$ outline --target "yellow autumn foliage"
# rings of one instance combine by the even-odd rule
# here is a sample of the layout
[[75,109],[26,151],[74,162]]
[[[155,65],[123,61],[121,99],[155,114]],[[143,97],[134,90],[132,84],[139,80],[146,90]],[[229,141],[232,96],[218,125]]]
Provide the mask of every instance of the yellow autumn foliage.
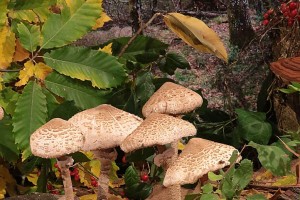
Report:
[[28,56],[30,55],[28,51],[22,47],[22,44],[21,46],[20,42],[18,38],[16,41],[16,47],[13,59],[14,62],[22,61],[30,57]]
[[112,20],[105,12],[102,12],[101,15],[101,17],[96,20],[96,24],[91,28],[94,30],[95,30],[104,26],[105,23]]
[[99,48],[99,51],[105,52],[106,53],[112,55],[112,43],[109,43],[109,44],[103,47],[104,48]]
[[11,30],[9,27],[5,26],[0,31],[0,69],[7,69],[10,65],[13,59],[14,54],[15,50],[15,39],[16,41],[15,35]]

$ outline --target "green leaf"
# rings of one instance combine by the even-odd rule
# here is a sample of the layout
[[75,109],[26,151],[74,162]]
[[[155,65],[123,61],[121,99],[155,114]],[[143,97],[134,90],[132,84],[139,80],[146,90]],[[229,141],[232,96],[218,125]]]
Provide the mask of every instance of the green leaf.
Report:
[[200,200],[201,194],[189,194],[187,195],[186,195],[184,200]]
[[1,0],[0,3],[0,30],[2,30],[2,27],[6,25],[7,21],[7,16],[8,8],[7,10],[8,0]]
[[243,138],[244,139],[248,141],[253,141],[260,144],[267,144],[272,134],[272,129],[271,125],[267,122],[266,121],[266,115],[265,113],[257,112],[246,111],[241,109],[236,109],[236,113],[238,114],[238,124],[237,131]]
[[51,14],[44,24],[42,28],[42,34],[43,40],[41,48],[49,49],[55,47],[60,47],[70,43],[80,38],[88,32],[96,22],[96,20],[100,17],[101,9],[101,5],[100,0],[77,0],[72,2],[71,7],[66,7],[62,10],[60,15],[55,13]]
[[20,41],[23,47],[29,51],[32,52],[34,52],[39,44],[40,36],[40,30],[38,26],[34,25],[29,25],[25,26],[23,23],[19,23],[21,24],[18,24],[17,28],[19,35]]
[[205,194],[209,194],[213,192],[213,185],[210,183],[208,183],[204,185],[201,187],[203,193]]
[[177,68],[184,69],[190,69],[190,67],[189,63],[182,55],[172,52],[168,53],[167,53],[165,57],[160,63],[159,67],[162,72],[165,72],[169,74],[169,75],[173,75],[175,71]]
[[80,108],[82,109],[86,109],[90,108],[95,107],[106,102],[107,101],[107,97],[108,91],[99,90],[99,89],[92,88],[88,82],[84,82],[77,80],[71,78],[57,73],[56,72],[52,72],[52,73],[48,75],[44,82],[45,82],[46,88],[48,89],[55,94],[59,96],[64,98],[69,101],[74,101],[75,105]]
[[48,118],[50,117],[54,114],[53,113],[60,105],[57,99],[53,93],[52,93],[44,87],[42,89],[44,94],[45,94],[47,102],[47,106],[48,116],[47,122],[48,121],[52,118]]
[[6,119],[2,119],[1,121],[0,119],[0,138],[1,136],[0,145],[0,157],[1,157],[5,160],[9,161],[10,162],[15,162],[19,157],[19,152],[15,143],[15,139],[13,134],[12,132],[13,126],[12,128],[11,120]]
[[73,47],[65,47],[60,49],[51,51],[52,52],[44,54],[44,59],[47,65],[51,67],[60,73],[68,76],[82,80],[82,81],[87,80],[91,81],[94,87],[102,88],[106,88],[115,87],[119,85],[125,80],[126,74],[121,64],[117,60],[116,58],[105,53],[95,50],[91,50],[87,48]]
[[91,161],[84,153],[80,152],[76,152],[71,154],[70,155],[73,159],[75,163],[81,162],[80,163],[84,162],[88,162]]
[[72,116],[81,111],[78,107],[75,106],[73,101],[66,101],[61,104],[52,112],[51,116],[49,116],[49,119],[58,118],[60,118],[66,120],[70,119]]
[[248,196],[247,195],[246,200],[267,200],[267,198],[262,194],[253,194],[255,195]]
[[1,91],[0,92],[0,104],[4,109],[7,114],[13,115],[16,107],[16,104],[20,95],[19,93],[15,91],[10,87],[6,87]]
[[287,174],[290,170],[290,164],[291,160],[289,156],[285,152],[285,151],[280,148],[276,146],[274,146],[260,145],[250,141],[249,145],[257,150],[259,160],[264,168],[269,169],[272,173],[273,174],[277,176],[283,176]]
[[143,73],[138,73],[136,80],[136,88],[135,90],[137,99],[141,105],[144,105],[146,102],[155,91],[155,87],[152,81],[153,81],[153,76],[151,72],[141,72]]
[[27,158],[31,153],[29,144],[29,140],[30,136],[35,130],[41,126],[46,123],[47,115],[46,97],[43,93],[40,85],[32,81],[25,86],[22,94],[18,100],[13,118],[13,130],[15,137],[15,141],[18,145],[18,148],[23,151],[23,159]]
[[223,176],[222,175],[218,175],[212,172],[208,172],[208,179],[212,181],[219,181],[223,179]]
[[222,193],[226,198],[227,199],[232,199],[235,197],[239,196],[240,192],[248,185],[251,180],[253,173],[253,169],[252,162],[249,160],[245,159],[241,161],[240,166],[236,169],[232,168],[231,172],[226,174],[224,179],[222,180],[221,185],[221,189]]
[[35,8],[46,7],[52,5],[56,3],[56,0],[37,0],[39,1],[35,0],[17,0],[15,4],[13,9],[18,10],[30,10]]
[[141,182],[142,183],[137,183],[134,185],[125,188],[125,195],[130,198],[133,199],[145,199],[151,194],[152,190],[152,186],[149,184]]
[[126,170],[124,175],[124,179],[125,181],[126,187],[130,187],[140,182],[140,179],[137,171],[133,166],[129,166]]
[[137,162],[146,160],[146,159],[154,154],[155,154],[155,149],[153,147],[150,147],[146,148],[140,149],[126,155],[126,160],[129,162]]
[[200,200],[220,200],[219,196],[215,194],[205,194],[201,195],[201,196]]

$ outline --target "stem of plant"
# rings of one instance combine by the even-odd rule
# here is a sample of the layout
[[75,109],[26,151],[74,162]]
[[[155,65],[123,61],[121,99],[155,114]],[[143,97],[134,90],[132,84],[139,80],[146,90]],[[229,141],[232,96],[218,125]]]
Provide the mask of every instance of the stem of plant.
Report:
[[74,160],[71,157],[67,156],[64,156],[57,158],[57,162],[59,167],[60,167],[61,171],[61,176],[63,180],[64,189],[65,193],[65,199],[68,200],[74,200],[73,188],[72,183],[69,167],[73,165]]

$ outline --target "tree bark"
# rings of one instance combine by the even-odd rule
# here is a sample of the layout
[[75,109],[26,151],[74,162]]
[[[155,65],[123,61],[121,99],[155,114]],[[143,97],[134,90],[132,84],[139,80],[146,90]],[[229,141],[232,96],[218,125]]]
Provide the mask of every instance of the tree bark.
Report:
[[255,35],[255,33],[251,24],[251,23],[248,12],[248,0],[227,0],[228,5],[227,10],[229,24],[230,40],[231,44],[238,46],[240,48],[244,47],[247,44],[252,40]]

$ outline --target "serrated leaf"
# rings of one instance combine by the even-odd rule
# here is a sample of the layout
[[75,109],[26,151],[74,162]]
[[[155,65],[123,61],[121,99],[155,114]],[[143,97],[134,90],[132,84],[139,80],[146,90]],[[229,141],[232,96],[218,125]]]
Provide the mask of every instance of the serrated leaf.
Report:
[[15,110],[16,104],[20,95],[19,93],[15,91],[10,87],[5,87],[1,92],[0,104],[4,109],[7,114],[13,115]]
[[0,145],[0,155],[3,159],[8,161],[11,162],[16,162],[19,157],[19,152],[15,143],[15,139],[12,131],[13,129],[12,125],[10,120],[2,119],[4,120],[0,120],[0,138],[1,136]]
[[104,48],[99,48],[99,51],[106,53],[110,55],[112,55],[112,43],[109,43],[109,44],[103,47]]
[[106,88],[115,87],[119,85],[125,80],[126,74],[122,66],[115,57],[99,51],[95,50],[91,50],[87,48],[75,47],[65,47],[60,49],[51,51],[52,52],[44,54],[44,59],[47,65],[51,67],[60,73],[68,76],[82,80],[87,80],[91,81],[94,87],[102,88]]
[[96,24],[91,28],[94,30],[95,30],[104,26],[105,23],[112,20],[105,12],[102,12],[100,18],[99,17],[96,21]]
[[162,71],[167,73],[172,76],[177,68],[184,69],[190,69],[190,67],[189,63],[182,55],[172,52],[168,53],[167,53],[165,57],[162,61],[159,66],[161,70]]
[[137,171],[133,166],[129,166],[126,170],[124,176],[126,187],[130,187],[140,182],[140,179]]
[[24,88],[23,92],[17,102],[15,112],[13,116],[13,130],[15,137],[15,141],[18,145],[19,149],[23,151],[23,159],[26,159],[31,153],[29,144],[29,140],[30,136],[35,130],[41,126],[46,123],[47,115],[46,97],[43,93],[40,85],[32,81],[31,80]]
[[13,9],[18,10],[30,10],[35,8],[46,7],[47,7],[56,3],[56,0],[38,0],[40,1],[32,0],[28,0],[24,1],[22,0],[18,0],[20,1],[16,1],[16,3],[13,8]]
[[39,44],[40,38],[40,31],[39,26],[35,25],[26,25],[22,23],[21,23],[17,25],[17,29],[19,34],[20,41],[23,47],[29,51],[32,52],[34,52]]
[[185,42],[199,51],[207,53],[211,53],[222,59],[226,62],[228,62],[228,56],[225,48],[222,42],[217,34],[211,29],[202,21],[196,18],[188,16],[183,15],[179,13],[169,13],[164,16],[164,20],[169,29],[172,31]]
[[237,130],[238,132],[243,138],[244,139],[248,141],[253,141],[260,144],[267,144],[272,134],[272,128],[270,124],[271,123],[266,122],[266,115],[265,113],[257,112],[246,111],[241,109],[236,109],[236,113],[238,114],[238,123]]
[[0,69],[7,69],[10,65],[13,59],[13,56],[15,52],[15,39],[16,41],[15,35],[10,29],[9,27],[5,26],[0,31]]
[[50,15],[44,24],[42,28],[42,33],[43,41],[41,47],[47,49],[55,47],[60,47],[70,43],[80,38],[90,30],[96,23],[96,19],[100,17],[101,7],[100,0],[77,0],[72,3],[70,8],[65,6],[60,15],[54,13]]
[[30,57],[28,56],[30,55],[29,52],[24,49],[20,43],[19,39],[17,39],[16,42],[16,48],[13,59],[13,62],[20,62]]
[[86,109],[91,108],[104,103],[108,100],[106,96],[109,92],[96,89],[92,87],[86,82],[79,81],[63,75],[59,74],[55,72],[52,72],[45,80],[45,84],[47,89],[48,89],[55,94],[59,96],[64,98],[69,101],[74,101],[75,105],[80,108],[82,109]]
[[47,19],[50,14],[50,9],[49,11],[48,7],[40,7],[30,10],[10,10],[9,15],[10,18],[16,19],[22,21],[26,21],[32,23],[38,23],[43,22]]
[[256,149],[258,153],[258,156],[259,160],[264,168],[269,170],[275,175],[279,176],[283,176],[288,172],[290,171],[290,164],[291,160],[289,156],[280,148],[276,146],[270,146],[257,144],[253,142],[250,142],[249,145]]
[[7,16],[8,8],[7,10],[8,0],[1,0],[0,3],[0,29],[1,31],[3,27],[7,25]]

